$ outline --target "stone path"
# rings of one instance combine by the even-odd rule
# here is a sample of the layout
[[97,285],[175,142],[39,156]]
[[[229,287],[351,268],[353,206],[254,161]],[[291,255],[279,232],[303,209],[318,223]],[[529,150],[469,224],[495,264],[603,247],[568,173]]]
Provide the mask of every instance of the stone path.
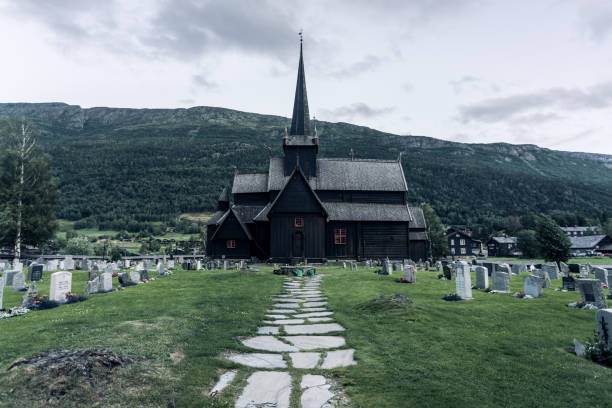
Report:
[[241,341],[246,346],[253,349],[253,353],[235,354],[226,357],[230,360],[245,366],[262,369],[251,374],[244,389],[235,404],[235,408],[272,407],[281,408],[289,406],[293,383],[291,373],[279,370],[291,368],[300,370],[298,381],[300,385],[300,407],[305,408],[326,408],[336,406],[339,398],[330,381],[324,376],[311,374],[308,370],[327,370],[356,364],[353,358],[354,350],[345,348],[345,339],[341,335],[345,329],[334,321],[332,311],[327,310],[327,299],[320,290],[321,275],[310,278],[286,277],[283,284],[284,292],[273,299],[276,303],[268,310],[262,326],[258,328],[258,335]]

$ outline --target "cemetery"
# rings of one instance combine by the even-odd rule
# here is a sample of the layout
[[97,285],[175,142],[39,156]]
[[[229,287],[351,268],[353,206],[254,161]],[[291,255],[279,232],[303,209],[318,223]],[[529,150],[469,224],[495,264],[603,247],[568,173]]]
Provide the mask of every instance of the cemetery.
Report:
[[[543,398],[561,407],[567,399],[589,406],[605,406],[601,398],[607,391],[607,382],[590,382],[592,375],[608,376],[609,369],[574,354],[574,339],[577,351],[595,349],[588,340],[599,325],[595,317],[607,309],[567,307],[581,301],[605,308],[608,292],[592,272],[583,280],[578,273],[574,290],[564,290],[561,273],[544,289],[544,279],[529,270],[513,275],[511,265],[495,266],[495,277],[488,276],[487,267],[463,262],[448,263],[452,279],[439,279],[436,265],[371,261],[316,265],[314,275],[298,277],[293,273],[275,275],[271,265],[259,264],[238,269],[211,262],[212,270],[152,267],[147,284],[135,265],[124,271],[100,271],[96,288],[102,288],[102,281],[111,282],[112,292],[85,294],[92,285],[91,270],[45,271],[36,283],[38,293],[60,298],[68,292],[86,296],[87,300],[0,320],[0,336],[4,352],[0,358],[0,379],[12,392],[0,394],[0,402],[27,401],[34,407],[48,401],[55,405],[84,403],[84,390],[101,405],[159,406],[161,401],[173,400],[179,406],[243,406],[247,399],[277,398],[278,406],[298,406],[323,400],[341,406],[424,406],[443,381],[447,392],[436,395],[436,402],[450,406],[535,406]],[[48,359],[50,350],[64,350],[72,356],[78,349],[127,363],[113,366],[112,376],[95,371],[95,388],[85,381],[45,384],[46,371],[26,370],[27,363],[12,365],[21,359],[36,361]],[[5,310],[20,306],[25,292],[4,287],[2,302]],[[569,380],[583,390],[579,393],[557,386]],[[511,400],[495,391],[503,381],[509,395],[521,395]],[[142,282],[119,290],[119,277],[125,274],[125,283]],[[33,384],[42,384],[43,393],[35,395],[28,391]],[[442,296],[454,292],[461,301],[444,302]],[[62,397],[52,396],[58,386],[66,392]],[[273,398],[262,392],[273,384]],[[112,393],[104,392],[103,387],[115,387]],[[398,277],[410,282],[398,286]],[[372,273],[386,268],[390,274]],[[530,295],[518,299],[518,292]],[[26,275],[25,286],[32,285]]]

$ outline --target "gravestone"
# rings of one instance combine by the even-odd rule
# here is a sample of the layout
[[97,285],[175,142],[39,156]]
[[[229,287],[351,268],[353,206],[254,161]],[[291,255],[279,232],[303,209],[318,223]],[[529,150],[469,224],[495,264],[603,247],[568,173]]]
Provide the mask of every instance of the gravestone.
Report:
[[147,280],[149,280],[148,271],[146,270],[140,272],[140,280],[143,281],[146,279]]
[[48,267],[48,271],[57,271],[59,267],[59,260],[55,259],[53,260],[51,260],[47,263]]
[[130,268],[131,262],[130,260],[125,260],[124,263],[124,267],[126,268]]
[[497,292],[510,292],[510,272],[505,272],[500,270],[496,270],[493,276],[493,290]]
[[559,271],[558,267],[556,263],[547,263],[543,264],[541,269],[549,273],[550,280],[559,279]]
[[157,264],[157,274],[160,275],[160,276],[165,274],[164,265],[164,264],[160,262],[160,263]]
[[81,270],[85,271],[89,270],[89,263],[87,259],[83,259],[81,262]]
[[26,307],[34,301],[37,296],[38,293],[36,285],[36,282],[31,282],[28,286],[27,290],[22,297],[21,307]]
[[111,273],[112,275],[113,271],[114,273],[112,265],[110,264],[109,264],[105,266],[104,271],[106,273]]
[[69,256],[64,259],[64,269],[69,270],[73,270],[75,269],[75,265],[74,261],[72,257]]
[[371,262],[370,260],[366,260],[365,265],[365,269],[368,270],[371,268]]
[[142,262],[138,262],[135,268],[136,271],[140,271],[144,270],[144,263]]
[[390,275],[392,274],[392,266],[390,261],[386,259],[383,265],[383,274]]
[[589,304],[592,304],[599,308],[606,308],[607,306],[604,292],[602,288],[601,281],[597,279],[577,279],[576,282],[581,295],[582,301]]
[[107,292],[112,290],[112,274],[108,273],[102,273],[100,277],[100,291],[103,292]]
[[3,300],[4,284],[4,276],[0,276],[0,310],[2,310],[3,306]]
[[563,285],[563,289],[569,291],[575,291],[576,289],[576,281],[574,277],[570,276],[563,276],[562,279]]
[[228,262],[227,260],[223,260],[223,270],[227,270],[228,268]]
[[524,291],[525,295],[532,296],[534,298],[538,298],[542,296],[544,281],[544,279],[538,276],[532,275],[527,275],[524,279]]
[[200,260],[197,260],[196,263],[196,270],[202,270],[202,264]]
[[391,265],[393,266],[393,271],[402,271],[403,265],[400,263],[395,262]]
[[464,300],[468,299],[472,299],[471,278],[470,271],[470,267],[468,263],[464,261],[461,261],[456,264],[455,273],[456,279],[456,292],[457,296]]
[[98,278],[98,271],[96,266],[95,265],[89,270],[88,275],[88,280],[91,281],[97,278]]
[[579,273],[581,278],[588,278],[589,276],[589,269],[588,265],[584,264],[580,264],[579,267]]
[[596,319],[598,327],[598,331],[600,340],[610,348],[612,348],[612,309],[601,309],[596,312]]
[[4,279],[5,286],[13,286],[13,280],[15,275],[19,272],[21,271],[17,270],[10,270],[4,272]]
[[87,294],[94,294],[98,292],[99,283],[99,279],[96,275],[95,279],[91,280],[88,281],[85,287],[84,293]]
[[546,271],[539,269],[535,269],[532,274],[541,278],[544,280],[543,287],[544,288],[550,288],[551,286],[551,281],[547,271],[546,273]]
[[357,264],[355,262],[351,262],[351,265],[352,271],[357,271]]
[[17,260],[13,262],[13,270],[23,271],[23,263]]
[[[129,279],[128,273],[126,272],[122,273],[119,273],[117,277],[118,277],[118,281],[120,285],[124,285],[128,283]],[[107,272],[105,272],[105,274],[110,274]]]
[[451,269],[449,265],[443,265],[443,272],[444,278],[448,280],[452,280],[452,276]]
[[50,284],[50,294],[49,299],[52,301],[56,301],[62,303],[66,302],[66,294],[71,291],[72,273],[63,271],[52,274]]
[[[175,261],[173,260],[169,260],[167,263],[168,270],[169,269],[173,269],[175,266]],[[227,261],[224,261],[224,270],[228,269],[227,268]]]
[[430,263],[431,262],[427,261],[425,263],[425,270],[429,271],[430,267]]
[[19,271],[14,275],[13,280],[12,286],[14,291],[20,291],[24,289],[25,287],[25,276],[23,272]]
[[406,265],[404,275],[405,280],[410,283],[414,283],[416,282],[416,278],[415,269],[414,267],[410,265]]
[[140,281],[140,273],[136,272],[129,272],[129,278],[132,283],[139,283]]
[[482,266],[477,266],[473,269],[475,269],[476,279],[476,288],[479,289],[486,289],[489,287],[488,276],[488,269]]
[[592,269],[592,273],[594,273],[596,279],[600,280],[601,283],[608,284],[607,273],[608,272],[604,269],[599,267],[593,267]]
[[569,276],[570,270],[569,266],[565,263],[564,262],[560,262],[560,271],[562,276]]
[[43,269],[44,265],[40,264],[31,264],[28,269],[28,280],[32,282],[42,280]]
[[511,265],[511,270],[513,274],[518,275],[519,275],[527,271],[526,265],[521,263],[515,263]]

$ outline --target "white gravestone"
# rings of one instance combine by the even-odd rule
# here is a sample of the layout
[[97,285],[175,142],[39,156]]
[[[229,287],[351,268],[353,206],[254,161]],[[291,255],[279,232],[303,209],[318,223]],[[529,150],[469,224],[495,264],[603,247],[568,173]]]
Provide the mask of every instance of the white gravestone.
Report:
[[23,272],[19,271],[14,275],[13,280],[12,286],[14,291],[20,291],[24,289],[25,287],[25,276]]
[[133,283],[139,283],[140,281],[140,274],[137,272],[130,272],[129,275],[130,281]]
[[11,286],[12,288],[13,284],[14,276],[20,271],[18,270],[12,270],[8,271],[5,271],[3,274],[4,278],[4,282],[5,286]]
[[0,276],[0,310],[2,309],[3,305],[3,300],[4,282],[4,277],[2,276]]
[[157,274],[160,275],[160,276],[165,274],[164,266],[165,265],[161,262],[157,264]]
[[551,281],[547,271],[546,273],[546,271],[539,269],[537,269],[533,271],[533,275],[537,276],[543,279],[544,280],[543,287],[544,288],[550,288],[551,286]]
[[510,292],[510,272],[504,272],[499,270],[495,271],[493,278],[493,290],[497,292]]
[[589,270],[588,265],[584,264],[580,264],[579,267],[579,273],[581,278],[588,278],[589,276]]
[[543,278],[533,275],[527,275],[524,279],[524,291],[525,295],[528,295],[534,298],[538,298],[542,296],[544,282]]
[[86,293],[84,294],[94,294],[98,292],[99,282],[99,277],[95,277],[95,278],[87,282],[84,292]]
[[75,266],[74,261],[72,257],[66,257],[64,260],[64,268],[68,270],[74,270],[75,268]]
[[50,300],[60,302],[62,303],[66,301],[66,293],[71,291],[72,274],[71,272],[57,272],[52,274],[50,284]]
[[521,273],[526,272],[527,269],[525,264],[518,264],[516,263],[511,265],[511,269],[513,274],[518,275],[523,274]]
[[563,276],[565,277],[569,276],[570,270],[569,271],[569,266],[565,263],[564,262],[560,262],[560,271],[562,275]]
[[23,263],[22,263],[19,261],[14,261],[13,265],[13,269],[15,270],[22,271],[23,269]]
[[416,282],[416,278],[415,269],[413,266],[409,265],[405,265],[405,268],[404,277],[408,283],[414,283]]
[[103,292],[107,292],[112,290],[112,274],[108,273],[102,273],[100,277],[100,291]]
[[488,276],[488,271],[486,267],[481,266],[477,266],[473,269],[475,269],[476,277],[476,288],[479,289],[486,289],[489,287]]
[[455,266],[456,294],[462,299],[472,299],[471,279],[470,270],[468,263],[464,261],[459,261]]
[[592,273],[594,273],[596,279],[600,280],[601,283],[608,284],[607,276],[607,272],[605,269],[598,267],[593,267],[592,269]]

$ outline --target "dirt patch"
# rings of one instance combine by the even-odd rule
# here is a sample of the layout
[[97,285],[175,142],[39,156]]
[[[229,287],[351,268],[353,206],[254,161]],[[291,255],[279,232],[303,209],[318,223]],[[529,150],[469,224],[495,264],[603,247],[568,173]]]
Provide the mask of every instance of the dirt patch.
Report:
[[175,351],[170,353],[170,357],[171,359],[175,364],[178,363],[184,359],[185,355],[180,351]]

